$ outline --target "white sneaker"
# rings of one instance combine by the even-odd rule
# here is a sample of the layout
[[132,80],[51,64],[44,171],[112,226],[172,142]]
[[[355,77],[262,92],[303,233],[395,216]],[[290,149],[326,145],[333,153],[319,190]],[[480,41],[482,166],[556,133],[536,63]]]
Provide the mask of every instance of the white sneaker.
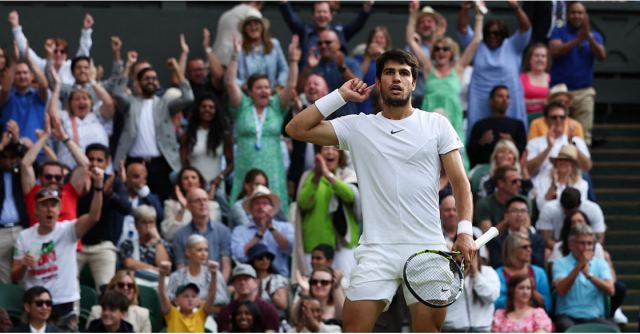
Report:
[[628,323],[628,319],[624,314],[621,309],[622,308],[617,308],[614,314],[613,320],[618,324],[626,324]]

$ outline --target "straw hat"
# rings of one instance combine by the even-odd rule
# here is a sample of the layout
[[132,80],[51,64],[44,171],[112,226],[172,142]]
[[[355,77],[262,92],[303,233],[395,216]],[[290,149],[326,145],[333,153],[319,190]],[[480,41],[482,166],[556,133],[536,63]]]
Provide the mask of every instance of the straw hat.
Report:
[[572,96],[569,92],[567,85],[563,83],[559,83],[550,88],[548,95],[548,99],[550,100],[554,98],[555,96],[563,94],[572,97]]
[[420,14],[419,14],[417,22],[421,22],[420,21],[425,15],[429,15],[433,16],[436,21],[436,24],[440,24],[444,19],[444,17],[430,6],[424,6],[421,10]]
[[248,212],[252,211],[251,210],[251,204],[255,199],[265,197],[269,198],[274,209],[273,215],[279,210],[280,205],[280,201],[279,197],[275,194],[268,188],[262,185],[258,185],[255,189],[253,193],[248,198],[244,200],[243,205],[244,209]]
[[569,160],[575,163],[579,162],[578,161],[578,154],[577,149],[574,145],[568,144],[564,144],[566,145],[563,145],[558,153],[555,157],[551,157],[550,159],[552,163],[555,163],[555,161],[560,159],[563,160]]
[[250,8],[246,13],[245,17],[239,22],[238,26],[238,30],[242,33],[243,28],[246,23],[253,20],[257,20],[262,22],[263,28],[264,30],[268,30],[270,25],[270,23],[267,19],[263,17],[262,13],[258,10],[253,8]]

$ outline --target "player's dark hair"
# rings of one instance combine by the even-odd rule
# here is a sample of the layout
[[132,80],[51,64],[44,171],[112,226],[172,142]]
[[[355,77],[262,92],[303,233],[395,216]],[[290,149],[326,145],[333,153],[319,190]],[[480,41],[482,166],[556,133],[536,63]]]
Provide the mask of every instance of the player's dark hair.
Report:
[[324,244],[319,244],[311,250],[314,251],[319,251],[323,253],[324,257],[328,260],[333,261],[335,255],[335,251],[333,247],[330,245],[326,244],[322,243]]
[[493,87],[490,92],[490,99],[493,99],[495,94],[496,94],[498,90],[504,89],[508,91],[508,87],[505,85],[500,84]]
[[412,76],[412,80],[414,83],[417,79],[419,65],[417,60],[414,55],[408,52],[401,49],[396,48],[385,52],[376,60],[376,78],[380,80],[384,69],[384,65],[389,61],[393,61],[402,64],[409,65],[411,69]]

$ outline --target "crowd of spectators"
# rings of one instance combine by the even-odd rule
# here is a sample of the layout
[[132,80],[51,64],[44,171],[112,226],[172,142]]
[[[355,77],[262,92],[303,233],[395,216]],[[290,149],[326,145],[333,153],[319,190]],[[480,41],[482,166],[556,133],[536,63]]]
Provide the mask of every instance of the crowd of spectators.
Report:
[[[387,26],[376,26],[359,46],[349,51],[348,44],[376,11],[372,1],[365,1],[353,21],[343,24],[334,21],[340,2],[314,1],[310,23],[302,20],[287,0],[277,4],[282,19],[291,31],[290,40],[273,39],[260,1],[237,4],[221,15],[214,38],[203,28],[202,57],[193,55],[184,35],[180,35],[180,56],[166,60],[170,78],[159,78],[156,66],[132,49],[122,56],[124,42],[116,35],[110,39],[114,65],[106,77],[91,57],[93,16],[84,16],[78,51],[72,55],[64,38],[48,37],[43,49],[30,45],[15,9],[7,17],[16,43],[0,52],[0,183],[0,284],[20,283],[25,290],[23,305],[26,323],[14,324],[17,331],[151,332],[150,301],[142,302],[141,290],[152,289],[166,332],[261,332],[265,331],[340,332],[344,299],[362,227],[360,193],[348,152],[291,140],[282,134],[284,125],[301,110],[354,77],[375,84],[377,57],[396,46],[413,52],[421,66],[412,103],[416,108],[445,115],[467,147],[462,152],[475,200],[474,231],[476,236],[496,225],[501,235],[482,248],[476,262],[465,264],[465,291],[446,316],[443,331],[548,332],[587,322],[625,322],[619,310],[626,288],[616,277],[611,258],[603,246],[606,225],[589,176],[594,97],[593,65],[607,56],[602,35],[591,29],[585,3],[555,1],[552,24],[541,28],[515,0],[507,1],[517,26],[512,27],[468,2],[461,3],[455,26],[457,36],[446,36],[447,19],[432,7],[409,2],[405,40],[393,44]],[[445,173],[440,180],[440,212],[445,240],[451,245],[458,217]],[[79,329],[82,308],[79,276],[86,264],[99,299]],[[330,117],[359,113],[376,114],[380,104],[376,91],[364,104],[348,104]]]

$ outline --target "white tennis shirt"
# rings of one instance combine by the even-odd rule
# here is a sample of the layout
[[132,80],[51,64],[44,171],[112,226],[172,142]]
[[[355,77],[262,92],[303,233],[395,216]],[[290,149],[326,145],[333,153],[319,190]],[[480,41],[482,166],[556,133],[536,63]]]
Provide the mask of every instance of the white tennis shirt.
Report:
[[391,120],[383,117],[381,113],[374,115],[351,115],[335,119],[331,121],[339,141],[339,148],[350,151],[358,179],[358,183],[362,201],[364,229],[359,243],[366,244],[411,243],[418,244],[445,244],[441,227],[438,202],[439,178],[441,168],[440,155],[464,147],[450,123],[444,116],[415,109],[410,116],[401,120]]

